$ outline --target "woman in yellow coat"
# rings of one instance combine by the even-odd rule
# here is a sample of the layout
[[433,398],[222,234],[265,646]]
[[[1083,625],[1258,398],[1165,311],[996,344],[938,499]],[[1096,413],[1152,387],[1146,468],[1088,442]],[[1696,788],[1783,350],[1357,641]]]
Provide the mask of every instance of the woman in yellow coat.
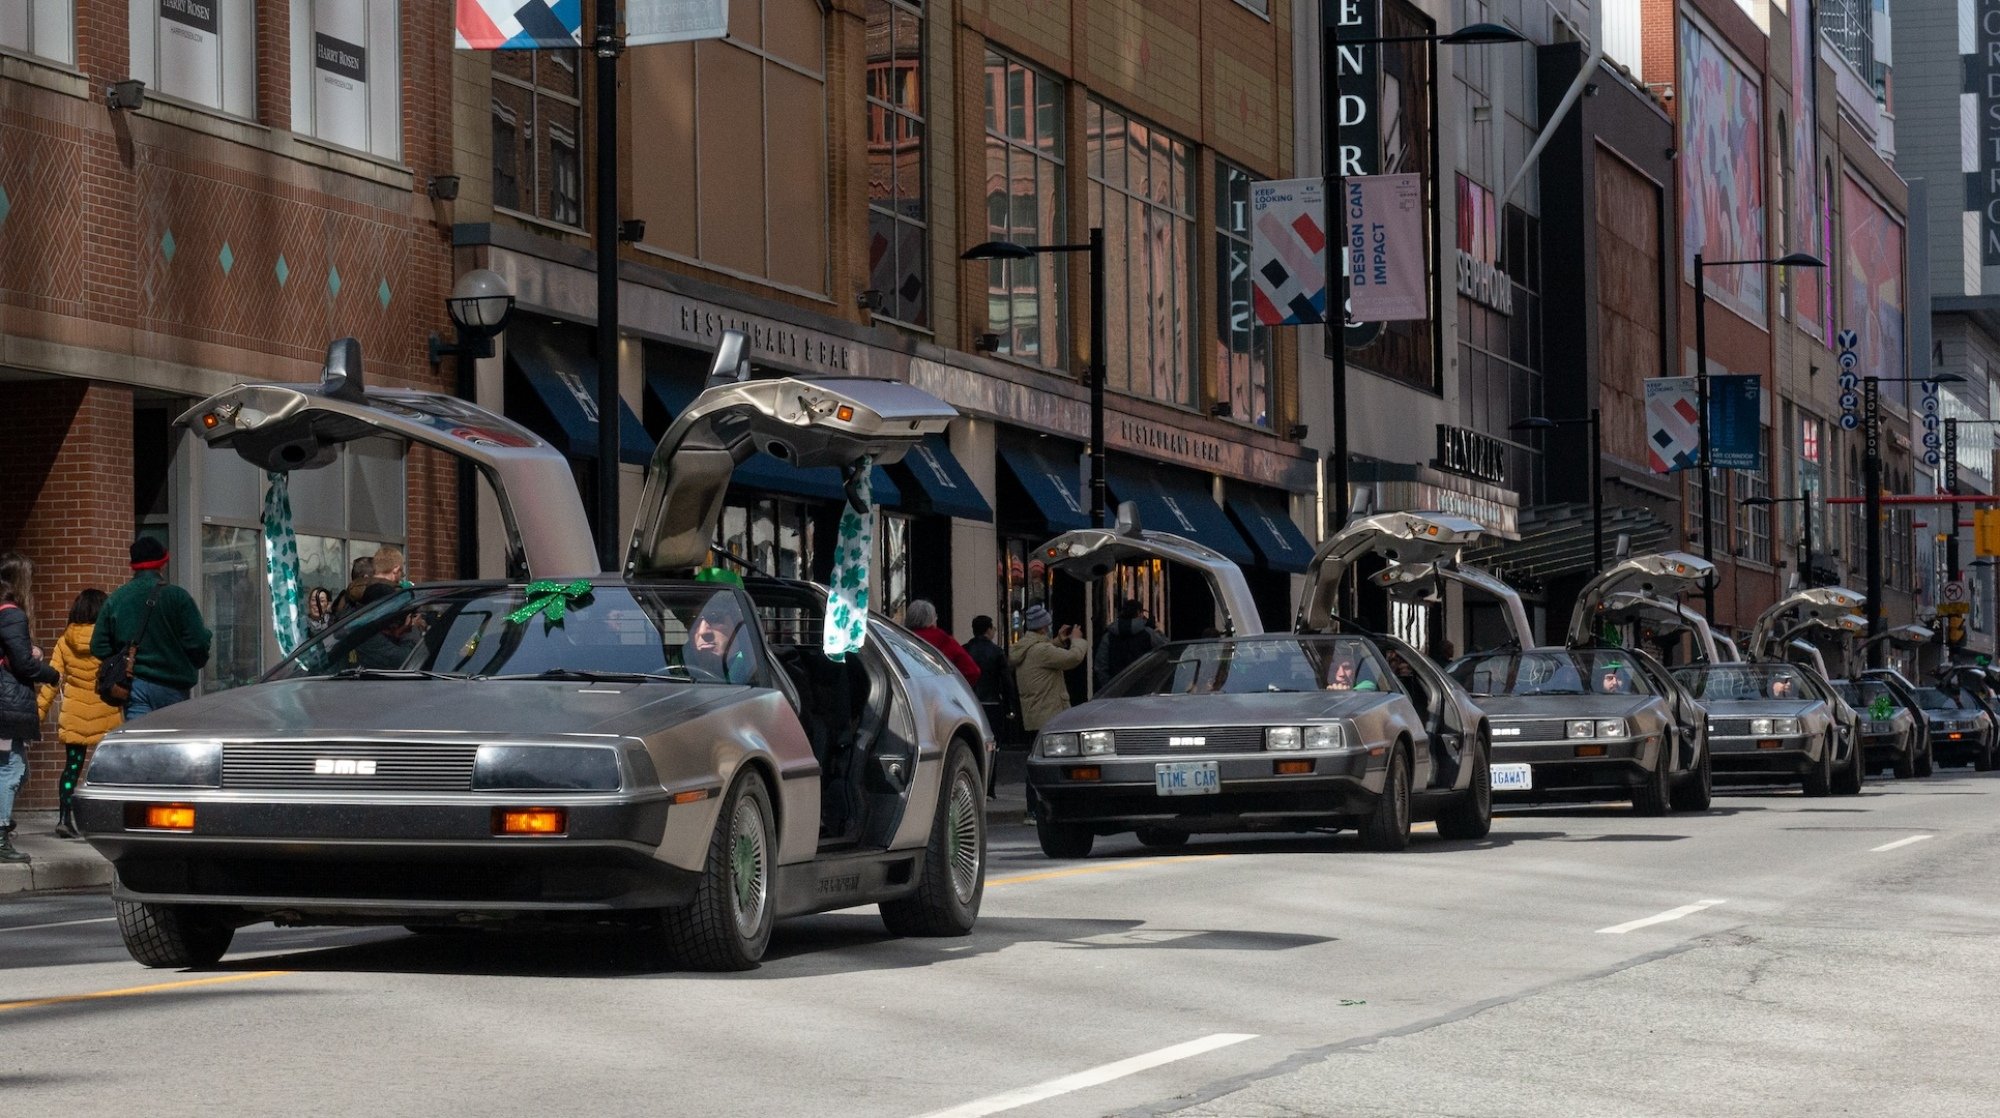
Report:
[[66,762],[59,788],[59,821],[54,835],[64,838],[80,838],[72,816],[72,797],[89,750],[122,721],[123,711],[101,700],[96,688],[99,660],[89,652],[96,621],[108,595],[94,588],[82,591],[71,608],[66,631],[57,643],[49,664],[62,676],[60,685],[44,685],[39,692],[40,714],[45,720],[60,691],[61,701],[57,737],[66,750]]

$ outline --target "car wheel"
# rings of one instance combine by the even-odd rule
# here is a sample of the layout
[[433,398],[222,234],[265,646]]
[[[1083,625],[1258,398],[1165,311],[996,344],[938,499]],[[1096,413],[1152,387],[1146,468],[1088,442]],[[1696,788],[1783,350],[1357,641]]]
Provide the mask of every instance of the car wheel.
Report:
[[880,912],[888,931],[899,936],[962,936],[973,929],[983,895],[986,847],[983,784],[977,764],[964,745],[955,745],[947,759],[939,808],[926,849],[923,871],[916,890],[904,897],[881,903]]
[[1898,779],[1911,779],[1917,775],[1916,762],[1916,744],[1913,739],[1908,745],[1907,749],[1896,754],[1893,759],[1892,766],[1893,775]]
[[1933,775],[1935,769],[1934,756],[1928,741],[1923,747],[1922,752],[1918,754],[1914,763],[1915,776],[1921,778],[1927,778]]
[[1645,784],[1635,790],[1632,801],[1635,813],[1644,816],[1660,816],[1669,812],[1671,797],[1671,755],[1674,747],[1669,740],[1664,739],[1657,756],[1655,768],[1648,772]]
[[1486,837],[1491,830],[1492,814],[1491,759],[1482,744],[1475,744],[1472,777],[1468,789],[1452,798],[1439,812],[1436,821],[1439,837],[1450,840],[1477,840]]
[[1159,848],[1177,848],[1187,846],[1190,836],[1187,832],[1148,827],[1138,829],[1135,834],[1139,842],[1148,847]]
[[1830,795],[1834,791],[1833,750],[1833,742],[1831,738],[1824,738],[1821,743],[1821,757],[1811,772],[1807,774],[1803,782],[1804,794],[1809,797],[1822,797]]
[[1848,764],[1835,783],[1835,793],[1842,795],[1857,795],[1861,792],[1866,776],[1866,767],[1862,748],[1856,739],[1850,746],[1850,756]]
[[168,905],[129,901],[117,901],[117,921],[125,946],[133,959],[147,967],[173,969],[206,967],[214,964],[225,954],[233,938],[234,926],[195,906]]
[[692,903],[665,911],[662,920],[667,947],[678,963],[693,969],[715,971],[754,969],[768,944],[774,921],[772,878],[776,848],[769,793],[763,781],[752,771],[741,772],[725,797]]
[[1684,776],[1680,782],[1674,785],[1670,799],[1673,810],[1683,812],[1704,812],[1711,807],[1713,795],[1713,772],[1712,755],[1704,745],[1700,761],[1695,771]]
[[1052,821],[1045,818],[1038,818],[1036,824],[1037,835],[1042,851],[1048,858],[1073,859],[1088,857],[1094,844],[1094,834],[1088,827],[1077,824]]
[[1976,772],[1991,772],[1995,766],[1995,746],[1990,743],[1974,754],[1972,765]]
[[1410,833],[1409,769],[1405,751],[1400,744],[1391,750],[1390,763],[1384,777],[1383,792],[1374,810],[1365,820],[1359,829],[1364,846],[1371,851],[1388,852],[1404,850],[1408,845]]

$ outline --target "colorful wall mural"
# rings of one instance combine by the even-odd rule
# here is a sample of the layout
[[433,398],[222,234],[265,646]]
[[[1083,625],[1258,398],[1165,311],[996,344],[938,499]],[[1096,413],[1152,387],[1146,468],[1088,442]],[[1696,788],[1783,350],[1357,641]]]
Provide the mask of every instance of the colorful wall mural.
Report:
[[[1907,376],[1905,355],[1904,296],[1904,228],[1861,182],[1851,175],[1844,175],[1841,214],[1846,233],[1842,258],[1842,327],[1858,332],[1859,374],[1891,378]],[[1901,386],[1885,386],[1885,391],[1896,397]]]
[[[1793,208],[1792,224],[1795,234],[1786,251],[1806,251],[1826,260],[1826,245],[1821,241],[1823,202],[1819,190],[1816,114],[1817,93],[1814,42],[1815,12],[1812,0],[1793,0],[1790,14],[1792,37],[1792,102],[1791,143],[1793,198],[1788,201]],[[1792,269],[1795,315],[1798,326],[1830,345],[1823,299],[1827,284],[1819,269]]]
[[[1685,20],[1681,27],[1681,73],[1680,92],[1683,259],[1683,277],[1693,282],[1693,257],[1699,253],[1712,260],[1760,258],[1765,255],[1761,95],[1757,84],[1704,32]],[[1706,277],[1708,296],[1759,323],[1764,321],[1767,279],[1764,267],[1710,268]]]

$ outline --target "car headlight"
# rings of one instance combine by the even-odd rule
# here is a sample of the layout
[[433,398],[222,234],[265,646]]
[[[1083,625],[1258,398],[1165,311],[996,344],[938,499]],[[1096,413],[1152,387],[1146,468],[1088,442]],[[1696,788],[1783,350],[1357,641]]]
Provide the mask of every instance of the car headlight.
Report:
[[615,752],[611,748],[576,746],[490,745],[480,747],[476,752],[472,788],[478,791],[615,791],[622,785]]
[[1800,731],[1800,723],[1798,718],[1794,717],[1772,718],[1771,734],[1783,736],[1788,735],[1797,735]]
[[171,742],[140,740],[115,740],[102,743],[92,756],[85,780],[90,785],[130,785],[214,788],[221,787],[222,765],[222,746],[220,742]]
[[1567,723],[1566,733],[1568,738],[1575,739],[1588,739],[1594,735],[1596,723],[1592,720],[1574,720]]
[[1328,750],[1345,748],[1347,743],[1344,726],[1334,723],[1310,725],[1303,728],[1304,748],[1311,750]]
[[1302,748],[1302,733],[1300,727],[1295,726],[1267,727],[1265,745],[1267,750],[1295,751]]
[[1110,730],[1084,731],[1078,735],[1080,755],[1086,756],[1110,754],[1114,753],[1114,735]]
[[1768,718],[1751,719],[1750,724],[1751,734],[1755,736],[1767,736],[1773,733],[1773,720]]
[[1078,735],[1074,733],[1044,733],[1038,740],[1038,752],[1045,757],[1059,757],[1076,756],[1078,752]]
[[1598,720],[1595,724],[1595,730],[1597,737],[1620,738],[1627,736],[1627,730],[1625,721],[1621,719],[1612,719],[1610,720]]

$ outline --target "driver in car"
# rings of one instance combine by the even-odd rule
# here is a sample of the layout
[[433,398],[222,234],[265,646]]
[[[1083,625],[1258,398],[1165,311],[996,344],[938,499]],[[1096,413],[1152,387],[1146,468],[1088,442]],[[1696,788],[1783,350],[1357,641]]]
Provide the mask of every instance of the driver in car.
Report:
[[1624,694],[1630,690],[1629,680],[1621,663],[1606,664],[1600,675],[1600,693],[1609,694]]
[[1330,681],[1325,688],[1329,690],[1349,690],[1355,687],[1357,672],[1357,666],[1352,659],[1342,658],[1333,665]]
[[718,591],[704,605],[690,631],[689,639],[683,653],[683,664],[697,681],[740,683],[748,682],[752,674],[750,643],[741,637],[746,620],[737,597],[729,591]]
[[1795,697],[1794,684],[1790,676],[1779,675],[1773,678],[1769,687],[1769,697],[1775,699],[1790,699]]

